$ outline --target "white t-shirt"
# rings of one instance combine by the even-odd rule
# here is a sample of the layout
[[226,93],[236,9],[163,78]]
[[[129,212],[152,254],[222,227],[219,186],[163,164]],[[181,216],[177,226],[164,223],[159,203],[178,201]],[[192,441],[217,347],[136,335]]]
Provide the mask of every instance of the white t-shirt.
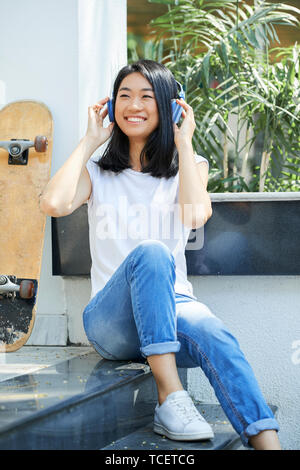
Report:
[[[179,218],[178,192],[179,188],[179,171],[175,177],[168,178],[157,178],[148,173],[144,173],[127,168],[118,174],[108,170],[103,170],[90,159],[86,166],[92,182],[92,191],[88,203],[89,238],[92,262],[91,273],[91,283],[92,287],[91,298],[102,289],[130,252],[141,242],[145,240],[159,240],[167,246],[174,256],[176,267],[176,273],[175,292],[194,297],[192,285],[187,279],[187,272],[185,254],[185,249],[190,233],[190,229],[184,226]],[[208,162],[204,157],[195,154],[195,162]]]

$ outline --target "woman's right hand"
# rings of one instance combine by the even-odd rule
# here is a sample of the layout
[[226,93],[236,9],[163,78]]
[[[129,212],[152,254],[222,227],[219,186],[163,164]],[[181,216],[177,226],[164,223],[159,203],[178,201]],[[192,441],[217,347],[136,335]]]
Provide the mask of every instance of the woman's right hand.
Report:
[[108,127],[103,127],[104,118],[108,115],[108,111],[107,107],[103,112],[104,105],[109,101],[109,97],[107,97],[94,104],[96,105],[89,106],[88,111],[88,124],[86,134],[86,138],[94,145],[96,150],[100,146],[109,138],[111,134],[113,129],[114,123],[110,123]]

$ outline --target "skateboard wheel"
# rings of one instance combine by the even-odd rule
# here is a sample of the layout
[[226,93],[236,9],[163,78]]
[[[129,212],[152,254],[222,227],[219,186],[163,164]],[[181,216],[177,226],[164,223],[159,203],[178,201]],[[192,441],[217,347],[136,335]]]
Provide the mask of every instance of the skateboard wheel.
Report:
[[27,280],[23,280],[20,284],[20,289],[19,293],[21,298],[28,299],[33,297],[34,293],[34,283],[31,281]]
[[7,277],[3,275],[0,275],[0,285],[5,285],[7,282]]
[[48,140],[46,136],[37,136],[35,137],[34,146],[36,151],[39,152],[44,152],[47,150],[48,144]]

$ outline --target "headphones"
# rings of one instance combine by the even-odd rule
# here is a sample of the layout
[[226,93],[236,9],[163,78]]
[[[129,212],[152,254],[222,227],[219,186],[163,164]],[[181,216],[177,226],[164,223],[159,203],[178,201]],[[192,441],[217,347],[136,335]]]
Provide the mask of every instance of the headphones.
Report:
[[[172,118],[173,122],[177,124],[182,114],[182,107],[178,104],[176,103],[176,99],[172,99],[171,101],[172,111]],[[114,96],[112,96],[112,98],[107,102],[108,114],[110,122],[114,122],[114,113],[113,108]],[[180,98],[185,99],[185,94],[182,86],[179,82],[175,81],[178,87],[178,96],[179,100]]]

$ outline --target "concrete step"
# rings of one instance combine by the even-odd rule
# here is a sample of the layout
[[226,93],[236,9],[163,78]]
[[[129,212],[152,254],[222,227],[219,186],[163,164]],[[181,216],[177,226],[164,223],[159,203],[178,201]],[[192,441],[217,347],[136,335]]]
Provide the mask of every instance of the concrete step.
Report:
[[[76,352],[73,357],[60,357],[52,358],[53,365],[47,365],[47,361],[42,359],[44,348],[31,348],[31,354],[36,354],[35,361],[25,363],[24,354],[19,362],[15,353],[16,370],[13,369],[13,356],[8,357],[6,363],[2,359],[0,371],[0,449],[36,450],[43,449],[61,450],[66,449],[98,449],[136,430],[150,421],[153,410],[147,406],[147,416],[144,404],[153,394],[155,384],[149,367],[142,364],[129,363],[125,361],[105,361],[94,350],[85,348]],[[59,356],[65,348],[54,348],[52,354]],[[22,374],[22,360],[25,373]],[[5,372],[5,364],[9,365]]]
[[102,449],[107,451],[124,450],[151,450],[156,451],[175,450],[179,451],[220,450],[231,450],[244,448],[238,435],[234,430],[225,415],[220,405],[200,403],[194,402],[199,411],[212,426],[214,433],[214,437],[212,440],[198,441],[174,441],[153,432],[153,416],[151,416],[151,421],[145,426],[109,444]]
[[[153,419],[157,398],[156,384],[148,365],[125,361],[106,361],[90,347],[40,347],[24,346],[21,350],[0,356],[0,450],[104,450],[108,452],[132,450],[162,451],[171,450],[244,450],[239,437],[232,428],[220,405],[215,404],[195,403],[199,410],[214,429],[215,436],[213,440],[198,442],[173,441],[153,433]],[[186,369],[179,369],[179,376],[186,389]],[[276,407],[271,406],[273,411],[277,411]]]

